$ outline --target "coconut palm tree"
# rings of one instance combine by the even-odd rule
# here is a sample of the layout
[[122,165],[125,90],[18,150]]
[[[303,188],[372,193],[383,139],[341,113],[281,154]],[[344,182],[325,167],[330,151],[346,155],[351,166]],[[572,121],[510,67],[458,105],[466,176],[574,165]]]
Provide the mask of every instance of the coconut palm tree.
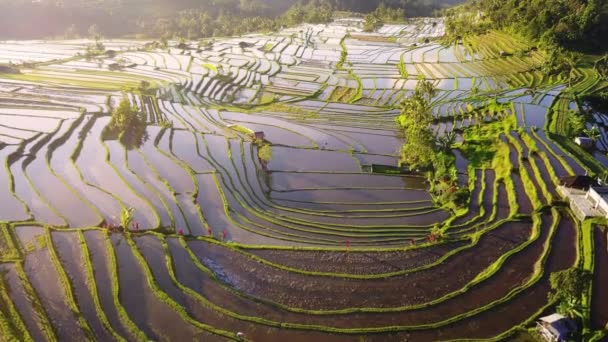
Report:
[[438,137],[438,145],[439,149],[446,152],[451,150],[451,146],[456,142],[456,133],[453,131],[449,131],[451,132],[447,132],[444,136],[440,137]]
[[595,142],[601,137],[601,132],[597,125],[594,125],[592,128],[583,130],[583,131],[589,138]]
[[434,83],[423,79],[419,79],[419,83],[418,83],[416,91],[420,93],[420,95],[421,95],[427,99],[429,103],[431,102],[432,98],[436,95],[437,91],[437,89]]
[[558,304],[557,308],[557,312],[572,319],[576,319],[580,318],[581,319],[583,318],[582,311],[582,307],[579,300],[573,297],[569,297],[564,299]]
[[470,91],[471,95],[476,96],[479,92],[479,87],[476,85],[474,85],[472,86]]

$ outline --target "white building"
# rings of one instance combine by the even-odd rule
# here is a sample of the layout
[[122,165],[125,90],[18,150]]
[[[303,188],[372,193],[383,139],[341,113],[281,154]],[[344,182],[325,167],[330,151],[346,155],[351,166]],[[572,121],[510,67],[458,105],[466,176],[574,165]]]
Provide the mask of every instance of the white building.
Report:
[[577,332],[576,324],[571,320],[560,314],[553,314],[548,316],[540,318],[537,322],[537,328],[542,337],[549,342],[565,342],[569,340],[571,336]]
[[596,210],[601,213],[604,217],[608,218],[608,187],[591,187],[587,193],[586,197],[591,203]]

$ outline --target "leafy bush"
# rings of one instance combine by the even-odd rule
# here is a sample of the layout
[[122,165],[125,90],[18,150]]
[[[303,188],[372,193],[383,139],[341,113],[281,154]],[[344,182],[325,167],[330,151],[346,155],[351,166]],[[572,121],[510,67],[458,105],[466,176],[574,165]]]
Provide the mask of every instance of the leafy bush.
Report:
[[102,138],[105,140],[119,140],[127,149],[138,148],[149,138],[146,131],[146,121],[144,113],[140,113],[138,108],[135,106],[131,106],[129,99],[127,97],[123,97],[119,104],[112,112],[112,120],[102,133]]
[[122,208],[120,218],[121,226],[124,230],[128,230],[133,220],[134,214],[134,208]]
[[550,279],[551,291],[548,296],[550,301],[558,301],[557,311],[571,318],[581,317],[581,309],[582,297],[590,285],[593,279],[592,274],[588,271],[578,268],[571,268],[569,269],[552,273]]
[[258,153],[259,159],[265,162],[266,162],[270,161],[272,158],[272,147],[266,143],[259,148]]
[[451,201],[457,208],[461,208],[467,206],[470,198],[470,190],[467,188],[459,188],[452,196]]
[[131,105],[130,101],[127,97],[123,97],[118,106],[113,110],[112,115],[111,127],[115,129],[120,132],[123,132],[135,125],[142,120],[141,116],[137,107]]
[[164,120],[159,121],[159,124],[161,128],[170,129],[168,128],[173,128],[173,121],[166,119],[162,119]]
[[580,298],[583,292],[585,292],[592,279],[591,273],[580,268],[571,268],[569,269],[552,273],[550,277],[550,282],[552,291],[549,295],[550,300],[560,299],[570,297]]
[[141,80],[137,90],[142,94],[145,95],[154,95],[156,91],[157,90],[153,87],[152,87],[151,83],[145,80]]

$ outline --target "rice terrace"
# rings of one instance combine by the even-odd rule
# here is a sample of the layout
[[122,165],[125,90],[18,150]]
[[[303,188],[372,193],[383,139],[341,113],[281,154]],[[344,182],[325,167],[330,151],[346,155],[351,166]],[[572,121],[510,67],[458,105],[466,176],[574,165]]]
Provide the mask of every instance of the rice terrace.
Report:
[[561,341],[605,341],[608,324],[607,170],[608,166],[608,55],[551,50],[532,37],[489,24],[480,32],[461,29],[469,21],[489,21],[472,3],[432,16],[386,19],[393,13],[382,5],[370,15],[332,11],[330,20],[300,20],[293,24],[203,38],[176,35],[155,38],[82,37],[0,41],[0,318],[0,341],[503,341],[542,341],[548,338],[542,326],[556,315],[574,323],[576,332]]

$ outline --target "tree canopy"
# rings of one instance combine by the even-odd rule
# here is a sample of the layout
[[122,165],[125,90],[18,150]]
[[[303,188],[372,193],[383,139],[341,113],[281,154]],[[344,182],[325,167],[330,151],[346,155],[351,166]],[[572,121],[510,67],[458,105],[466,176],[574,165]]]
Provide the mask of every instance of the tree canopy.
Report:
[[431,82],[424,80],[420,80],[413,95],[402,102],[401,107],[401,113],[397,120],[399,125],[403,128],[405,136],[405,144],[402,149],[402,162],[413,168],[425,168],[429,167],[433,160],[435,153],[435,139],[430,126],[432,119],[430,103],[430,97],[429,90],[434,88]]
[[579,268],[572,268],[554,273],[552,273],[550,277],[550,283],[552,291],[549,294],[549,300],[554,300],[558,302],[557,310],[561,313],[572,318],[575,318],[580,315],[580,307],[582,295],[588,288],[593,278],[591,273]]
[[451,11],[452,19],[448,26],[448,31],[457,36],[472,33],[478,33],[488,28],[507,29],[518,32],[529,38],[537,40],[547,46],[561,46],[571,49],[594,50],[603,50],[607,47],[603,44],[608,27],[605,23],[608,18],[608,2],[604,0],[561,0],[557,1],[535,0],[522,1],[518,0],[470,0],[467,4],[456,10]]
[[[59,37],[66,38],[89,37],[93,33],[99,36],[112,37],[141,34],[158,39],[164,34],[195,38],[238,34],[246,32],[271,30],[281,26],[293,25],[305,22],[320,23],[329,21],[334,10],[351,12],[368,13],[376,10],[381,3],[388,16],[378,13],[385,20],[395,13],[400,14],[404,12],[410,16],[429,16],[442,7],[463,1],[459,0],[373,0],[364,1],[356,0],[171,0],[135,0],[131,1],[115,0],[74,0],[54,1],[0,0],[0,39],[26,39]],[[88,30],[93,24],[96,28],[94,32]]]
[[112,118],[109,125],[103,131],[102,136],[104,140],[118,140],[128,149],[139,148],[148,138],[146,127],[146,120],[144,114],[140,112],[136,106],[132,106],[128,98],[126,96],[122,98],[117,107],[114,108],[112,112]]

